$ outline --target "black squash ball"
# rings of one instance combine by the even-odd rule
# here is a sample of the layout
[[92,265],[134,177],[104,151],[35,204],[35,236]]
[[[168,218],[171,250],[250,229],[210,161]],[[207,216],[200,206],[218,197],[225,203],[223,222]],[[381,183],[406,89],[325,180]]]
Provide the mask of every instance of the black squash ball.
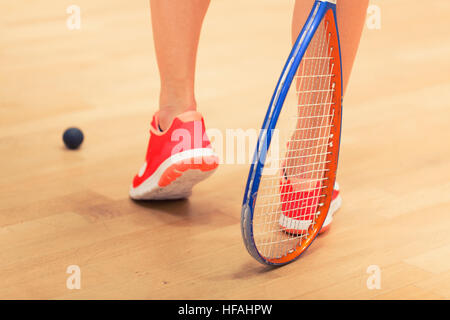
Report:
[[84,137],[84,136],[81,130],[77,128],[73,127],[71,128],[66,129],[63,135],[63,139],[65,146],[69,149],[75,149],[79,148],[83,141]]

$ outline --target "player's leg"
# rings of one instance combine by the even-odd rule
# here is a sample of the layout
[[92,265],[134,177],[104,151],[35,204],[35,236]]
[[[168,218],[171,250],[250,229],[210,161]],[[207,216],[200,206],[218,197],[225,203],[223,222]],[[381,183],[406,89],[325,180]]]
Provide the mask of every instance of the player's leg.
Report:
[[[326,109],[327,105],[317,105],[321,93],[299,94],[298,126],[299,130],[294,132],[288,147],[287,158],[281,187],[288,196],[308,201],[308,199],[317,199],[317,194],[321,185],[321,177],[317,175],[316,165],[324,161],[319,154],[322,145],[327,142],[316,139],[306,139],[302,136],[307,132],[310,136],[314,136],[313,130],[302,131],[306,124],[311,128],[324,126],[320,117]],[[367,12],[368,0],[339,0],[337,6],[338,25],[340,37],[342,60],[343,86],[345,92],[347,86],[359,43]],[[292,42],[295,42],[307,18],[311,8],[311,2],[306,0],[296,0],[294,8],[292,26]],[[341,206],[342,199],[339,193],[339,187],[336,182],[329,211],[321,232],[326,231],[331,223],[333,215]],[[306,81],[301,81],[302,71],[308,74],[308,66],[300,65],[299,77],[296,84],[298,91],[310,91],[313,84]],[[311,212],[306,212],[295,216],[295,220],[306,221],[294,225],[306,225]],[[280,218],[281,226],[292,219],[292,210],[286,210]],[[308,203],[307,208],[314,208],[314,204]],[[321,136],[318,128],[316,135]],[[318,120],[317,124],[311,123]],[[289,221],[288,225],[293,225]]]
[[210,1],[206,0],[151,0],[151,13],[155,47],[161,83],[159,110],[154,116],[150,128],[150,138],[145,162],[138,174],[134,177],[130,192],[131,198],[148,200],[185,198],[190,195],[193,185],[209,176],[218,165],[218,159],[212,150],[210,143],[205,133],[205,128],[202,116],[197,112],[194,91],[195,66],[197,50],[202,23]]
[[[369,0],[339,0],[337,3],[338,29],[339,29],[341,52],[343,80],[344,93],[348,83],[360,40],[367,13],[367,9]],[[311,1],[305,0],[296,0],[294,8],[292,24],[292,40],[294,43],[303,26],[311,9]]]
[[[343,89],[345,94],[347,88],[359,45],[366,17],[369,0],[360,0],[356,1],[352,0],[339,0],[337,7],[338,25],[340,37],[342,60]],[[339,209],[342,203],[342,199],[339,193],[339,187],[337,181],[332,196],[332,200],[327,218],[324,223],[321,232],[327,231],[332,221],[334,213]]]
[[151,10],[151,16],[156,54],[160,74],[161,86],[159,106],[159,114],[160,124],[163,129],[169,126],[174,116],[189,110],[196,110],[196,104],[194,92],[194,83],[196,59],[199,38],[203,20],[211,0],[150,0]]

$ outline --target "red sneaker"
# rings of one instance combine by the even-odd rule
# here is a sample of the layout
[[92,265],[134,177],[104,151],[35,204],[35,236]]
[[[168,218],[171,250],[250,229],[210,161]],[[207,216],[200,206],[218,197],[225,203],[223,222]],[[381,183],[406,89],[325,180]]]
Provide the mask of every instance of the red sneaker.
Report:
[[129,192],[131,198],[138,200],[158,200],[179,199],[188,197],[191,193],[193,186],[213,173],[218,166],[219,160],[213,151],[209,140],[205,132],[205,126],[201,114],[195,111],[189,111],[177,116],[167,130],[163,131],[159,130],[158,112],[154,115],[150,129],[150,137],[146,157],[146,161],[134,179]]
[[[301,182],[293,183],[284,176],[282,179],[280,186],[281,197],[281,214],[279,220],[279,224],[284,231],[291,234],[301,234],[307,231],[313,220],[313,216],[315,213],[319,204],[320,182],[314,187],[303,191],[299,190]],[[332,198],[329,210],[326,218],[320,231],[322,233],[328,230],[333,219],[333,215],[342,206],[342,199],[339,193],[339,187],[336,181],[332,194]]]

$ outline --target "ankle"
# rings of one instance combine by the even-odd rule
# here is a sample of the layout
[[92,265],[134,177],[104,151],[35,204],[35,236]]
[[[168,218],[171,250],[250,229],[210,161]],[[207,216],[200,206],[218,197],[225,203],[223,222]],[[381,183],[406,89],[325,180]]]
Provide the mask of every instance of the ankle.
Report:
[[166,130],[171,124],[174,118],[179,115],[185,112],[189,111],[193,111],[197,110],[195,105],[188,107],[177,107],[169,106],[161,107],[158,114],[159,124],[161,130]]
[[167,129],[175,117],[180,114],[187,111],[196,111],[196,104],[193,85],[192,81],[162,81],[159,102],[159,116],[161,129]]

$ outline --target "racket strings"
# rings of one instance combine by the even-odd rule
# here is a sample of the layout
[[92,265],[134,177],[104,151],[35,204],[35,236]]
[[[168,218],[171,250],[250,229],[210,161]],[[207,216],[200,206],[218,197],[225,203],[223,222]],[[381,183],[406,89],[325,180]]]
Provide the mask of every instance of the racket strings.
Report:
[[[263,244],[262,245],[267,248],[265,254],[271,254],[273,250],[275,249],[270,246],[278,243],[279,245],[277,247],[284,242],[289,242],[290,239],[279,239],[279,235],[276,235],[274,240],[274,234],[275,234],[282,230],[282,228],[278,227],[278,228],[274,227],[276,228],[272,228],[272,230],[268,229],[269,230],[264,230],[260,235],[268,234],[272,234],[269,240],[264,243],[264,242],[259,244]],[[262,205],[261,208],[267,207],[272,209],[278,207],[280,203],[273,203],[273,202],[267,205]],[[275,219],[269,219],[269,223],[272,224],[277,220]],[[310,93],[317,92],[320,92],[316,90],[306,90]],[[275,210],[275,215],[273,214],[271,215],[276,217],[276,213],[280,210]],[[314,78],[312,77],[307,77],[312,79]],[[299,139],[300,141],[303,139]],[[291,157],[294,158],[296,157]]]
[[[301,62],[293,82],[295,98],[294,108],[285,102],[282,113],[287,109],[295,115],[287,115],[284,124],[280,119],[276,130],[283,131],[282,137],[272,140],[271,148],[277,148],[278,152],[270,160],[272,166],[267,173],[265,167],[261,180],[253,217],[254,239],[260,253],[267,258],[279,258],[291,252],[309,236],[308,228],[316,224],[325,196],[322,191],[325,187],[326,173],[328,171],[330,139],[333,135],[333,96],[335,91],[334,82],[335,77],[333,59],[332,55],[334,48],[330,46],[331,33],[327,32],[329,21],[323,20],[320,24]],[[308,212],[308,216],[304,223],[309,227],[302,229],[295,229],[301,219],[288,219],[287,223],[281,225],[280,218],[288,216],[293,207],[295,212]],[[298,199],[301,192],[302,198]]]

